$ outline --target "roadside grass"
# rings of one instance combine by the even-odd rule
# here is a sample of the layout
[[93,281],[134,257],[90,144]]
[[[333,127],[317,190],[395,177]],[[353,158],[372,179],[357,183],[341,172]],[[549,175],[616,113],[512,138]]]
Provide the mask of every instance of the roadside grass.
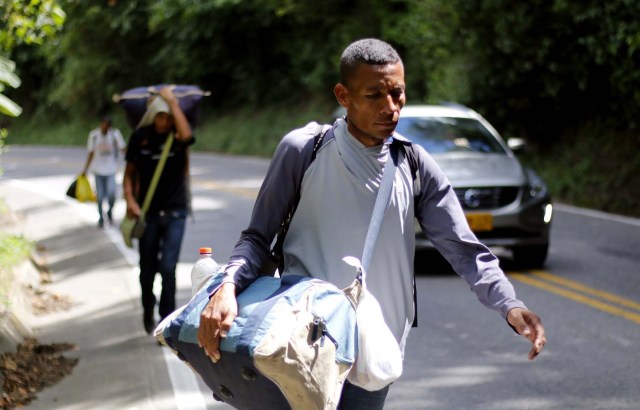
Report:
[[581,127],[568,130],[553,146],[521,155],[522,160],[537,171],[546,182],[554,199],[562,202],[597,210],[629,216],[640,217],[640,181],[638,177],[640,170],[640,131],[622,133],[613,131],[601,124],[585,124]]
[[[28,258],[33,248],[33,243],[21,236],[10,234],[0,229],[0,313],[10,307],[9,293],[11,289],[14,279],[14,273],[12,268],[24,260]],[[6,217],[8,211],[5,203],[0,197],[0,220]]]
[[[554,200],[598,210],[631,216],[640,217],[640,178],[636,178],[640,171],[640,131],[622,133],[595,121],[568,130],[551,146],[533,148],[518,156],[543,177],[549,188]],[[303,126],[310,121],[328,122],[332,120],[331,114],[336,106],[333,101],[310,100],[295,104],[277,104],[256,108],[245,108],[234,111],[220,112],[204,106],[199,124],[195,131],[197,142],[193,147],[194,151],[214,152],[235,155],[270,157],[282,137],[291,129]],[[97,126],[97,121],[82,119],[55,122],[32,119],[25,115],[14,122],[6,144],[85,146],[89,130]],[[113,108],[114,126],[120,128],[126,139],[131,131],[119,106]]]
[[[19,145],[48,145],[71,146],[86,146],[89,132],[93,129],[99,126],[99,120],[91,121],[85,118],[78,118],[71,121],[60,120],[56,121],[39,118],[32,119],[25,115],[13,120],[10,130],[4,144],[10,145],[14,144]],[[124,117],[118,119],[124,123]]]
[[[247,108],[226,112],[216,111],[208,107],[203,107],[198,124],[194,132],[196,143],[192,146],[193,151],[215,152],[228,154],[267,157],[271,156],[281,138],[292,129],[302,127],[311,121],[326,122],[331,121],[331,113],[336,108],[336,103],[313,99],[296,104],[274,104],[263,107]],[[98,126],[98,120],[79,118],[69,121],[58,121],[41,118],[30,118],[26,114],[13,121],[6,144],[32,145],[85,146],[89,132]],[[113,125],[119,129],[127,140],[133,129],[126,123],[122,109],[116,105],[113,110]]]
[[197,143],[193,146],[195,151],[219,152],[235,155],[247,155],[269,157],[273,154],[277,145],[283,136],[292,129],[301,127],[312,121],[323,122],[330,121],[335,104],[329,104],[316,101],[311,101],[295,106],[278,106],[274,105],[257,109],[245,108],[237,111],[218,114],[212,113],[203,116],[202,126],[196,130]]

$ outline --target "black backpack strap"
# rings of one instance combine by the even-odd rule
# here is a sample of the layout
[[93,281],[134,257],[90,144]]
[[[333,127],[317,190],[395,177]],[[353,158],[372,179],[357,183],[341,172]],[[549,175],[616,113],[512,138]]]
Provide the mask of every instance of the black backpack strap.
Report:
[[[412,181],[415,181],[419,174],[418,170],[419,170],[417,155],[413,143],[403,144],[405,151],[405,156],[409,164],[412,176]],[[418,327],[417,295],[417,290],[415,273],[414,272],[413,285],[414,313],[414,319],[411,327]],[[414,191],[414,198],[416,195]],[[414,205],[415,207],[415,200]]]
[[404,145],[405,149],[405,155],[410,166],[412,176],[412,180],[416,181],[415,180],[418,176],[418,169],[419,169],[418,165],[417,154],[414,147],[413,143],[406,145]]
[[[291,221],[300,200],[300,188],[298,187],[295,199],[291,209],[282,223],[280,229],[277,234],[277,239],[271,251],[271,258],[277,265],[279,271],[282,272],[284,267],[283,244]],[[316,158],[318,150],[323,146],[323,142],[326,142],[325,137],[332,127],[325,128],[324,124],[318,124],[314,134],[313,143],[313,148],[310,160],[304,167],[302,174],[302,176],[308,167]],[[331,133],[331,137],[333,137],[333,133]]]

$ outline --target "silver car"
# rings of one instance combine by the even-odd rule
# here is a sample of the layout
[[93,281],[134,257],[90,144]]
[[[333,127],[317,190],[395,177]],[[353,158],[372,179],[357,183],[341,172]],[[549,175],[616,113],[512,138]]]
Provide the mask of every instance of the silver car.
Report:
[[[550,226],[552,218],[552,204],[546,185],[532,170],[523,166],[518,160],[510,147],[521,146],[522,141],[514,139],[505,143],[496,130],[478,113],[465,107],[455,105],[431,106],[424,105],[416,106],[407,105],[403,109],[396,131],[424,147],[439,165],[452,184],[465,213],[470,226],[480,241],[491,247],[503,247],[512,251],[514,260],[519,266],[542,267],[548,254]],[[416,231],[416,249],[432,248],[431,244],[418,227]]]

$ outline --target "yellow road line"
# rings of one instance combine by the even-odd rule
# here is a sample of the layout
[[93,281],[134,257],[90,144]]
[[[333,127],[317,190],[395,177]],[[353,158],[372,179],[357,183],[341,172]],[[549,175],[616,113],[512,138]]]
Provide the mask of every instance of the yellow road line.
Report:
[[543,271],[534,270],[529,273],[531,274],[544,279],[548,281],[557,283],[564,286],[599,298],[623,306],[640,311],[640,303],[622,297],[614,294],[588,287],[578,282],[551,274]]
[[524,274],[514,273],[510,273],[509,277],[532,286],[539,288],[566,298],[589,306],[616,316],[622,317],[630,321],[640,324],[640,314],[631,312],[586,296],[576,292],[557,287],[551,284]]

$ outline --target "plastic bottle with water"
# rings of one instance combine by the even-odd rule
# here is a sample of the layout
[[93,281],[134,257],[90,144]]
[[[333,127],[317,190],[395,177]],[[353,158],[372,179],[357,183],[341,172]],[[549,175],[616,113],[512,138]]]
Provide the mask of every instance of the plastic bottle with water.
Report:
[[203,247],[199,249],[200,256],[198,260],[194,265],[191,272],[192,296],[196,294],[199,289],[213,276],[218,273],[220,266],[212,257],[212,249],[209,247]]

